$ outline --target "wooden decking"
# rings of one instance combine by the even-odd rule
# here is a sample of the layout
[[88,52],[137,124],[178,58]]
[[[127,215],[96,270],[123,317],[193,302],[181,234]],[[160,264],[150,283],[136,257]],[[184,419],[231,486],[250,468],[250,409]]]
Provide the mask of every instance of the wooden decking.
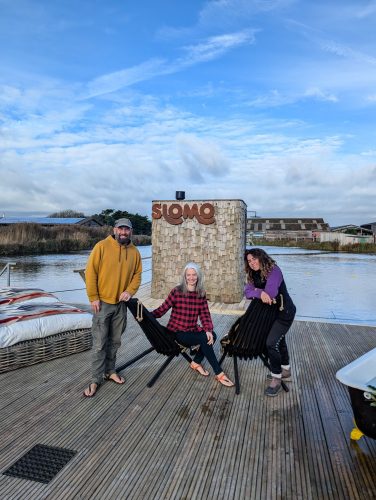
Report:
[[[107,381],[93,399],[84,399],[81,392],[89,378],[90,351],[17,370],[0,375],[1,408],[0,495],[2,499],[223,499],[375,499],[376,442],[366,437],[351,443],[349,436],[352,426],[352,412],[347,391],[334,377],[337,370],[376,346],[376,328],[305,322],[295,322],[288,336],[293,376],[289,393],[283,393],[274,398],[264,398],[266,370],[259,360],[240,361],[241,393],[237,397],[234,390],[219,385],[212,376],[205,378],[192,371],[183,358],[175,358],[153,387],[147,389],[146,384],[164,360],[163,356],[152,353],[125,370],[126,383],[123,387]],[[48,485],[1,474],[37,443],[77,450],[77,454]],[[149,343],[131,316],[118,357],[119,365],[147,348]],[[215,328],[220,338],[236,318],[231,315],[214,315]],[[225,371],[233,375],[232,359],[224,360]]]

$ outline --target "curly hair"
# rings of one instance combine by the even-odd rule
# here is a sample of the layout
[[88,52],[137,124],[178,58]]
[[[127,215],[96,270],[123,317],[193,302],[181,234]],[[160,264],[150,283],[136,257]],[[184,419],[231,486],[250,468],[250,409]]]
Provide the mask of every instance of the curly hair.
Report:
[[245,251],[244,257],[245,269],[246,274],[248,283],[253,283],[252,271],[249,265],[247,258],[248,255],[251,255],[259,260],[261,276],[263,280],[266,280],[271,271],[276,263],[263,249],[259,248],[253,248]]

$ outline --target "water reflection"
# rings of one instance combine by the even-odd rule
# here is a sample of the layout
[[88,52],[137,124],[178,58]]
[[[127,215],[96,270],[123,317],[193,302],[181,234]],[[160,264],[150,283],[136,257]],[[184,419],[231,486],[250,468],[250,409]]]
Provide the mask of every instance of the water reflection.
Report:
[[[297,307],[297,319],[363,324],[376,326],[376,316],[374,304],[376,293],[376,282],[374,278],[376,269],[376,256],[370,255],[326,253],[311,252],[296,248],[262,247],[274,257],[283,272],[287,285]],[[32,256],[5,258],[0,258],[0,270],[9,261],[16,262],[16,266],[11,272],[11,286],[35,287],[56,293],[60,300],[69,302],[88,303],[82,279],[74,270],[84,268],[90,251],[71,254]],[[145,283],[151,280],[151,258],[143,262],[144,270],[141,282]],[[151,257],[151,246],[139,247],[142,257]],[[0,287],[6,286],[6,275],[1,275],[0,280]]]
[[[83,281],[79,274],[73,271],[85,268],[90,251],[84,251],[78,253],[41,255],[35,256],[24,256],[7,258],[5,257],[0,258],[0,270],[5,266],[7,262],[13,262],[17,264],[11,271],[11,286],[17,287],[31,287],[40,288],[53,293],[61,300],[68,302],[86,303],[88,302]],[[151,280],[151,259],[143,261],[144,270],[142,277],[142,282],[144,283]],[[142,257],[151,257],[151,246],[139,247],[139,249]],[[0,287],[6,286],[7,281],[5,274],[0,277]]]
[[296,304],[299,316],[308,318],[312,317],[326,321],[335,320],[342,322],[371,324],[376,326],[376,319],[374,303],[376,290],[375,280],[371,278],[375,274],[376,266],[376,257],[361,255],[327,254],[321,255],[295,255],[294,257],[287,255],[274,256],[283,271],[287,285]]

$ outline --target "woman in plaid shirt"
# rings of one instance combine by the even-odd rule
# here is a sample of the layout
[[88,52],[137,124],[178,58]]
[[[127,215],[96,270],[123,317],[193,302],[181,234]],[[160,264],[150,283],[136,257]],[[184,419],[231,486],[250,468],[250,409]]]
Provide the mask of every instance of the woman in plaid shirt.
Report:
[[[216,338],[203,284],[202,272],[200,268],[196,263],[190,262],[185,267],[182,276],[181,283],[170,292],[163,304],[152,312],[155,318],[159,318],[165,314],[171,307],[172,311],[167,325],[167,329],[172,332],[179,343],[185,346],[189,347],[198,345],[199,347],[190,366],[194,370],[204,376],[208,376],[209,372],[205,370],[201,364],[205,356],[212,367],[215,374],[215,378],[223,385],[230,387],[234,385],[232,381],[227,377],[220,366],[213,349],[213,345]],[[199,318],[202,326],[197,323]]]

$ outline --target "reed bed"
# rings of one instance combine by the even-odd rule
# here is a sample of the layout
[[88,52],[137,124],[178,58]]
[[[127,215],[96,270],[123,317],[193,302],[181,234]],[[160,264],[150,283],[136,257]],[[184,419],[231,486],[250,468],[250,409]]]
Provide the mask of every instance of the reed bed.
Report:
[[305,240],[288,240],[282,239],[273,241],[259,238],[253,240],[254,244],[253,247],[262,246],[294,247],[296,247],[311,250],[335,252],[359,253],[370,254],[376,254],[376,244],[370,243],[359,243],[343,245],[340,245],[339,241],[323,242],[316,242]]
[[[97,242],[112,233],[112,227],[107,226],[99,227],[92,227],[72,225],[46,226],[34,223],[21,223],[7,226],[0,226],[0,255],[5,256],[27,255],[51,253],[64,253],[91,249]],[[147,245],[151,244],[151,237],[144,235],[134,235],[133,240],[136,245]]]

